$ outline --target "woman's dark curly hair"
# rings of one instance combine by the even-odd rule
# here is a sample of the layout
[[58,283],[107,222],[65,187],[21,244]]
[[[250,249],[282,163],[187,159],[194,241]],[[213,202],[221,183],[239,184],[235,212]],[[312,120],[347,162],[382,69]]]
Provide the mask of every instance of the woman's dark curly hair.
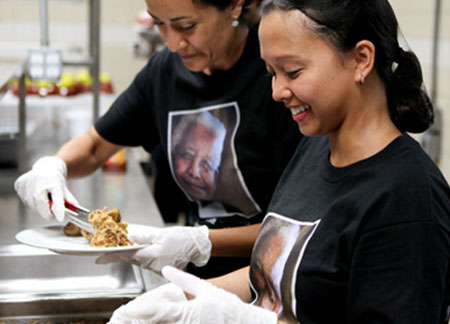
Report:
[[[245,0],[242,13],[239,19],[242,22],[248,25],[252,25],[258,22],[254,20],[255,15],[255,11],[257,11],[260,3],[263,1],[261,0]],[[202,7],[211,6],[215,7],[219,10],[222,11],[231,6],[233,0],[192,0],[193,4],[198,7]]]

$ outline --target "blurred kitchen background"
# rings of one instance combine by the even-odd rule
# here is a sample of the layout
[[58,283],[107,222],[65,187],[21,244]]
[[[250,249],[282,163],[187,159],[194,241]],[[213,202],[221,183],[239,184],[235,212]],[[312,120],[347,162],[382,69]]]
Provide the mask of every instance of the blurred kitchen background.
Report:
[[[135,74],[147,61],[147,57],[134,55],[134,47],[139,40],[139,32],[142,28],[141,12],[146,9],[144,0],[105,0],[99,1],[100,33],[100,52],[101,72],[107,73],[111,75],[117,92],[123,91],[132,80]],[[25,57],[29,49],[39,47],[41,42],[40,13],[40,0],[0,0],[0,61],[15,64],[20,63]],[[83,55],[88,50],[86,46],[89,42],[89,13],[91,1],[87,0],[48,0],[48,35],[49,45],[62,50],[64,55],[69,56]],[[73,71],[73,68],[64,68],[64,71]]]
[[[37,129],[44,127],[52,128],[56,131],[65,128],[67,134],[52,133],[61,141],[82,134],[98,116],[105,112],[117,96],[125,89],[153,52],[160,49],[163,44],[156,29],[151,25],[144,0],[125,0],[0,0],[0,174],[4,168],[16,167],[20,171],[27,170],[35,159],[42,155],[53,154],[58,147],[55,142],[48,145],[42,136],[38,147],[32,145],[32,139]],[[124,168],[126,162],[122,151],[110,163],[111,167],[117,169]],[[150,160],[150,156],[141,150],[139,160],[145,162]],[[20,77],[24,77],[24,96],[20,95]],[[51,75],[39,76],[46,69],[58,77]],[[5,179],[0,180],[0,188],[5,188]],[[41,60],[53,61],[49,64],[43,64]]]
[[[146,24],[144,0],[48,0],[46,18],[42,15],[41,0],[0,0],[0,71],[11,71],[10,67],[17,67],[25,62],[30,49],[38,48],[46,41],[50,47],[60,50],[64,60],[76,61],[89,56],[93,46],[98,46],[98,70],[100,81],[112,84],[114,95],[104,97],[101,93],[99,101],[105,101],[103,107],[119,93],[124,90],[147,60],[149,55],[161,45],[157,40],[157,31]],[[435,126],[425,134],[416,135],[429,153],[438,163],[447,179],[450,179],[450,74],[450,0],[392,0],[391,3],[397,15],[404,35],[410,47],[416,52],[423,66],[425,85],[438,111]],[[72,63],[63,66],[61,75],[66,77],[63,83],[77,82],[92,83],[86,71],[93,67],[78,65]],[[92,44],[92,30],[98,28],[99,33],[97,45]],[[0,107],[13,104],[7,95],[0,103]],[[27,113],[35,101],[27,105]],[[98,27],[95,18],[97,14],[99,18]],[[93,109],[97,109],[94,96]],[[102,102],[99,109],[101,114]]]
[[[64,142],[85,132],[97,117],[107,110],[118,94],[124,90],[152,53],[163,45],[158,35],[149,23],[143,0],[0,0],[0,265],[0,323],[71,323],[89,320],[104,324],[114,309],[163,282],[159,275],[124,262],[98,266],[94,263],[98,255],[88,252],[82,255],[59,254],[38,246],[42,243],[37,239],[32,246],[18,243],[16,233],[25,233],[28,240],[42,227],[62,226],[48,223],[33,210],[25,207],[14,191],[14,180],[41,156],[54,154]],[[115,155],[99,170],[90,177],[69,181],[68,186],[81,205],[89,209],[120,208],[124,222],[162,227],[164,223],[152,194],[151,156],[139,148],[128,148]]]

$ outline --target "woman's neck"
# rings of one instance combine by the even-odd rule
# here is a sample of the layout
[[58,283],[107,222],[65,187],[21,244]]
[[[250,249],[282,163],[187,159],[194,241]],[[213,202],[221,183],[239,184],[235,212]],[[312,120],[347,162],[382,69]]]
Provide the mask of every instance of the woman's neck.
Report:
[[224,53],[223,58],[214,63],[214,65],[207,67],[203,72],[208,75],[211,75],[216,72],[226,71],[235,65],[241,57],[243,53],[249,32],[249,28],[245,26],[241,26],[236,28],[234,35],[230,38],[226,53]]
[[334,133],[330,134],[330,161],[333,166],[340,167],[344,167],[370,157],[381,151],[387,146],[396,138],[402,134],[395,126],[391,120],[389,115],[384,88],[380,82],[374,82],[361,91],[361,95],[353,102],[352,114],[348,117],[339,130]]

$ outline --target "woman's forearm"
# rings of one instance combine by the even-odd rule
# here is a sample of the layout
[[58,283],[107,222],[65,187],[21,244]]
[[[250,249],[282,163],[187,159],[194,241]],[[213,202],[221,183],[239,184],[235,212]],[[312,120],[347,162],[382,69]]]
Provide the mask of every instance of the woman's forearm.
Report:
[[245,302],[250,302],[252,298],[248,279],[249,275],[249,266],[241,269],[234,271],[230,273],[216,278],[211,279],[207,280],[212,284],[227,291],[237,295],[239,298]]
[[255,224],[253,225],[220,229],[210,229],[210,239],[212,243],[212,248],[211,255],[218,257],[250,257],[254,243],[258,234],[260,228],[260,224]]
[[67,166],[67,173],[68,178],[73,178],[82,177],[91,174],[96,170],[112,155],[122,147],[109,142],[102,138],[97,132],[94,127],[93,127],[84,134],[64,144],[55,155],[64,160]]

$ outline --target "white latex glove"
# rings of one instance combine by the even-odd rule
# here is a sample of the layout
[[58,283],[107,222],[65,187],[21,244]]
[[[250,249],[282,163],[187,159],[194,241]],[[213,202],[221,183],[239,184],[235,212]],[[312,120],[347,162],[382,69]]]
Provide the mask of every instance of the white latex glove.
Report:
[[[15,182],[14,186],[17,193],[25,205],[30,208],[37,210],[42,217],[47,220],[56,219],[61,222],[65,220],[64,198],[74,204],[78,204],[77,200],[73,196],[68,189],[66,183],[67,168],[65,162],[60,158],[53,156],[46,156],[38,160],[33,164],[32,169],[19,177]],[[50,193],[53,202],[51,210],[48,196]]]
[[[172,309],[161,309],[160,306],[165,304],[183,302],[187,301],[186,296],[181,288],[172,283],[168,283],[145,293],[133,300],[115,310],[109,322],[111,324],[133,324],[156,323],[168,323],[164,319],[168,317],[176,316],[172,314],[166,312],[172,312]],[[151,315],[151,321],[149,318]]]
[[140,249],[120,252],[108,252],[99,257],[96,261],[97,264],[103,264],[125,260],[138,266],[158,272],[166,265],[170,265],[180,269],[186,268],[187,264],[191,262],[198,266],[202,266],[206,264],[210,257],[212,245],[209,236],[209,230],[207,226],[194,227],[180,226],[161,228],[146,226],[140,226],[138,227],[129,229],[128,238],[134,243],[147,246]]
[[[172,267],[167,266],[162,269],[163,275],[172,282],[145,294],[118,309],[114,312],[109,324],[160,324],[164,323],[187,324],[191,323],[200,324],[254,324],[258,323],[277,324],[277,314],[263,308],[245,303],[235,295],[224,290],[216,287],[201,279]],[[192,301],[181,296],[177,286],[195,297]]]

